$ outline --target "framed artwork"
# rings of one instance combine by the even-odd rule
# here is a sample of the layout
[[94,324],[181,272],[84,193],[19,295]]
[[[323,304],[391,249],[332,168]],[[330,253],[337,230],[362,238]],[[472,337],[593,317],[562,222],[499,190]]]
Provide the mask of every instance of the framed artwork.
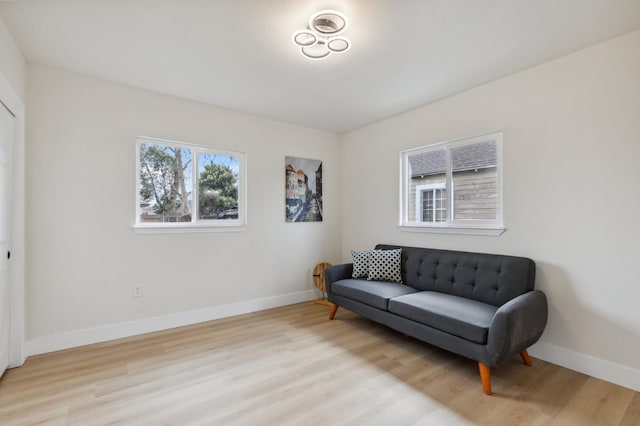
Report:
[[322,185],[322,161],[293,157],[285,157],[285,216],[286,222],[321,222],[323,218]]

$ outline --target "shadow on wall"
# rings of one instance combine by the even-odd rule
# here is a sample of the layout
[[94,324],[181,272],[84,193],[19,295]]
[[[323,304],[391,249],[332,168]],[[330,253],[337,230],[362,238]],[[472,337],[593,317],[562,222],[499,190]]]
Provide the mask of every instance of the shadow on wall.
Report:
[[[584,291],[588,290],[581,291],[580,283],[573,281],[560,266],[537,261],[536,289],[544,291],[547,296],[549,307],[549,317],[546,329],[541,338],[541,342],[552,344],[565,349],[634,369],[640,370],[640,331],[627,322],[615,316],[615,307],[605,301],[600,305],[585,303]],[[616,292],[623,283],[615,283],[617,288],[610,283],[602,282],[602,286],[607,288],[609,292]],[[618,298],[625,298],[624,294],[618,294]]]

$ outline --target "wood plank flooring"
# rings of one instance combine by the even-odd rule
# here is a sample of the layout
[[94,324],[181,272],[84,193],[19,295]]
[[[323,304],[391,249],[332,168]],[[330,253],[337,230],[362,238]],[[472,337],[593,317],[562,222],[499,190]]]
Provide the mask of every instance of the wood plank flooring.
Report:
[[472,425],[640,425],[640,393],[535,359],[532,367],[526,367],[518,357],[506,365],[492,371],[493,396],[483,395],[476,362],[437,349],[362,318],[344,309],[339,310],[334,321],[328,321],[329,307],[305,303],[161,332],[32,357],[22,367],[7,371],[0,381],[0,425],[101,425],[106,424],[153,425]]

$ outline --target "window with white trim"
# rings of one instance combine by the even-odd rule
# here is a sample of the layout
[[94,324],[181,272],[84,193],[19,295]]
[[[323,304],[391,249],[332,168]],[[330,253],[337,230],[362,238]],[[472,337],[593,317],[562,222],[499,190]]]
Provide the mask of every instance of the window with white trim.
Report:
[[400,225],[413,228],[502,229],[501,139],[502,133],[491,134],[445,142],[404,151],[401,154],[401,192]]
[[178,142],[142,137],[137,139],[137,162],[136,227],[143,228],[241,227],[246,225],[246,209],[244,199],[245,153],[217,149]]
[[416,218],[421,222],[426,222],[437,223],[446,221],[446,191],[444,183],[439,184],[419,185],[416,188]]

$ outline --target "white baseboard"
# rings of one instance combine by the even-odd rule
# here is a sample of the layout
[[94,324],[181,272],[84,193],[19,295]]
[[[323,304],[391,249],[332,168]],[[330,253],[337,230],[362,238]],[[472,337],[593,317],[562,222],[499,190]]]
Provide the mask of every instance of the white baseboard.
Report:
[[568,349],[555,345],[543,342],[538,342],[528,350],[529,354],[545,361],[562,366],[575,371],[625,387],[636,391],[640,391],[640,370],[635,369],[581,353],[572,351]]
[[222,318],[254,312],[312,300],[318,297],[318,293],[314,290],[305,291],[217,306],[191,311],[178,313],[115,324],[73,331],[47,336],[37,337],[26,342],[26,352],[28,356],[56,351],[91,344],[163,330],[209,321]]

